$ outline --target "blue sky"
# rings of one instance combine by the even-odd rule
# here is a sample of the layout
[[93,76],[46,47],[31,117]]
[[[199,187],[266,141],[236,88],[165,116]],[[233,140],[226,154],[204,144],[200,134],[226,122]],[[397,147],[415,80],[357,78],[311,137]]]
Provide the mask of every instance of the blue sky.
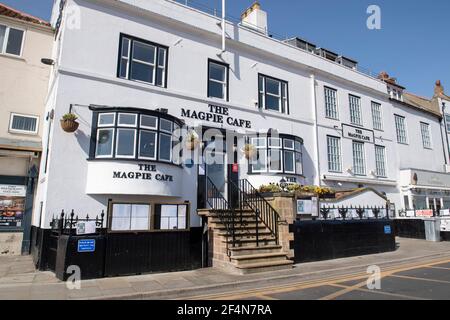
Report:
[[[426,96],[432,96],[435,81],[440,78],[450,94],[450,1],[446,0],[425,1],[421,0],[347,0],[343,1],[327,0],[260,0],[262,6],[269,14],[269,28],[274,35],[289,36],[298,36],[316,44],[359,61],[360,65],[375,72],[386,71],[395,78],[411,92]],[[53,0],[0,0],[0,2],[48,20]],[[382,16],[382,30],[370,30],[366,28],[367,7],[372,4],[380,5]],[[241,13],[253,0],[227,0],[229,14],[234,17],[239,17]],[[220,8],[221,0],[191,0],[211,7]]]

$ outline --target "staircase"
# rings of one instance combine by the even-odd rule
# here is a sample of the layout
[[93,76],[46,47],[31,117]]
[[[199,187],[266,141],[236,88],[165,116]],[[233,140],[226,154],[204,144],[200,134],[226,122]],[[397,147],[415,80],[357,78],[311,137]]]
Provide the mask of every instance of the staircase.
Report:
[[231,192],[237,196],[238,203],[231,205],[221,194],[208,178],[207,185],[208,195],[206,199],[211,209],[199,210],[199,215],[207,216],[210,230],[210,253],[213,258],[213,265],[222,267],[240,274],[271,271],[292,268],[293,261],[287,259],[287,254],[279,244],[278,233],[279,218],[277,213],[264,198],[260,196],[247,180],[241,180],[238,185],[231,183],[230,188]]

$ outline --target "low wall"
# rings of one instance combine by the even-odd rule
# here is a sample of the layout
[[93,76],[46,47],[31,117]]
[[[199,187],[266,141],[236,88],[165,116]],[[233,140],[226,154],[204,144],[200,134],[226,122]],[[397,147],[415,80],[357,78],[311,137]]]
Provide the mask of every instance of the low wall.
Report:
[[404,238],[419,239],[426,240],[425,225],[424,220],[420,219],[395,219],[395,232],[396,236]]
[[291,226],[291,230],[294,234],[294,244],[295,262],[298,263],[327,260],[346,257],[394,251],[396,246],[393,222],[389,220],[357,220],[353,221],[297,221]]

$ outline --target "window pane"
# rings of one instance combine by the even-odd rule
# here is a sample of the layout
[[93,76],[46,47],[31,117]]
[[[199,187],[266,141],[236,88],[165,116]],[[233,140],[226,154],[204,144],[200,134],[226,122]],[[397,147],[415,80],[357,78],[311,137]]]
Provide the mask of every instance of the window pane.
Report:
[[171,159],[172,139],[170,135],[162,134],[160,135],[159,158],[159,159],[165,161],[171,161]]
[[302,158],[302,154],[300,153],[296,153],[295,155],[296,169],[296,173],[299,174],[303,174],[303,169]]
[[357,142],[353,142],[353,170],[355,174],[360,175],[365,175],[366,173],[365,163],[364,144],[362,143]]
[[165,76],[165,72],[164,68],[158,67],[157,69],[157,73],[156,80],[157,78],[156,85],[159,86],[164,86]]
[[161,119],[160,122],[160,130],[172,133],[173,131],[173,123],[171,121],[163,119]]
[[282,171],[281,154],[282,154],[281,150],[277,149],[269,149],[270,165],[270,171]]
[[260,149],[262,150],[258,150],[251,161],[252,166],[252,170],[253,172],[257,172],[266,171],[267,169],[267,156],[266,149]]
[[0,26],[0,53],[2,52],[3,48],[4,40],[6,31],[6,27],[1,25]]
[[133,230],[148,230],[149,228],[150,213],[150,209],[149,205],[132,205],[131,208],[131,216],[130,229]]
[[294,152],[292,151],[285,151],[284,154],[284,169],[286,173],[295,173],[294,160]]
[[269,138],[269,146],[272,147],[276,147],[281,148],[281,139],[279,138]]
[[120,75],[118,75],[122,78],[127,78],[128,76],[128,60],[122,58],[120,64]]
[[166,49],[160,48],[159,48],[158,65],[158,66],[163,67],[165,67],[166,61]]
[[141,121],[140,126],[142,127],[154,129],[157,129],[157,123],[158,119],[157,117],[141,115]]
[[289,149],[294,149],[294,142],[293,140],[285,139],[284,140],[284,148]]
[[350,115],[351,123],[359,125],[362,125],[361,110],[360,102],[360,98],[355,96],[350,95],[349,97],[350,111]]
[[278,111],[280,110],[280,99],[279,97],[275,97],[270,95],[266,95],[266,109],[268,109]]
[[12,29],[12,27],[9,31],[8,41],[7,43],[6,52],[10,54],[19,55],[21,54],[23,35],[24,32],[22,30]]
[[35,118],[28,117],[16,115],[13,115],[11,127],[11,129],[15,130],[26,131],[33,133],[37,131],[37,119]]
[[162,205],[161,208],[161,222],[160,229],[163,230],[170,230],[177,229],[178,227],[178,206],[176,205]]
[[328,136],[327,138],[327,142],[328,164],[328,170],[331,172],[342,172],[341,157],[340,142],[340,138],[339,138]]
[[119,125],[132,126],[136,126],[137,124],[137,115],[135,114],[125,114],[121,113],[120,115],[119,113],[119,122],[118,120]]
[[135,41],[133,43],[133,60],[138,60],[149,63],[154,65],[155,63],[156,47],[151,45],[149,45]]
[[150,83],[153,83],[154,77],[154,67],[148,65],[133,61],[132,64],[131,75],[131,79]]
[[209,75],[210,79],[213,79],[219,81],[223,83],[226,82],[226,69],[228,69],[224,66],[219,65],[214,63],[210,63],[209,68]]
[[135,153],[135,140],[136,130],[128,129],[118,129],[117,148],[116,152],[117,156],[119,156],[134,157]]
[[280,87],[280,82],[278,81],[266,78],[266,92],[274,95],[281,96]]
[[156,133],[154,132],[148,131],[144,131],[142,130],[140,134],[140,141],[139,156],[142,157],[146,158],[155,159],[156,157]]
[[122,43],[122,57],[124,57],[128,58],[129,56],[129,50],[130,40],[126,38],[123,38]]
[[381,146],[375,146],[376,169],[376,175],[379,177],[385,177],[386,175],[385,156],[385,147]]
[[267,142],[266,138],[252,138],[252,144],[256,146],[258,148],[262,147],[266,147],[266,140]]
[[112,216],[112,220],[111,227],[112,231],[129,231],[130,229],[131,207],[131,205],[125,204],[115,204],[113,205]]
[[212,97],[221,99],[225,99],[225,88],[224,84],[212,81],[209,81],[209,97]]
[[112,149],[114,133],[114,129],[99,129],[98,131],[97,140],[96,155],[99,156],[112,156]]
[[338,119],[337,102],[337,91],[333,89],[329,88],[325,88],[325,101],[326,117],[333,119]]
[[107,114],[99,114],[99,120],[98,122],[99,126],[111,126],[115,124],[115,114],[113,113],[109,113]]

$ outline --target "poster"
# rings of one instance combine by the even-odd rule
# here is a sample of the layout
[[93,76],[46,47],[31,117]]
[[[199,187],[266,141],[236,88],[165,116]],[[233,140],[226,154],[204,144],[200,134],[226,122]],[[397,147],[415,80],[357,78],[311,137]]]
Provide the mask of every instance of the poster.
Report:
[[304,214],[310,215],[312,212],[312,200],[297,200],[297,214],[302,215],[306,215]]
[[25,210],[25,197],[0,196],[0,228],[9,227],[18,227],[18,228],[22,227],[22,222]]

